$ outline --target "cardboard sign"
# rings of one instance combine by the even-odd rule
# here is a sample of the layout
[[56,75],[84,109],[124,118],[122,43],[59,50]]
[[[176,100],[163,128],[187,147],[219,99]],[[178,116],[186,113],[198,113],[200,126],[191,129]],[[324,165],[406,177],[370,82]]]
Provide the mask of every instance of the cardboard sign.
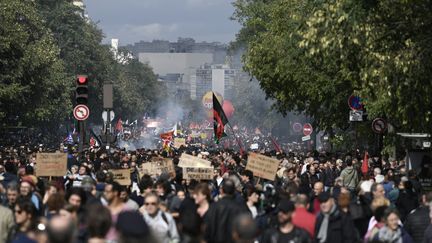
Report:
[[37,176],[63,176],[66,174],[67,170],[67,153],[38,153],[36,157],[36,171],[35,171]]
[[194,179],[199,181],[202,180],[212,180],[213,178],[213,168],[207,168],[187,167],[183,167],[183,179]]
[[186,139],[184,138],[174,138],[174,148],[180,148],[182,146],[186,146]]
[[111,170],[111,171],[113,174],[113,180],[118,182],[120,185],[127,186],[131,185],[131,181],[130,174],[131,173],[130,169],[118,169],[116,170]]
[[250,153],[248,157],[248,162],[246,168],[246,169],[252,171],[254,175],[255,176],[269,180],[273,181],[274,179],[280,163],[279,160],[255,153]]
[[141,165],[140,176],[145,175],[143,174],[154,175],[159,175],[163,173],[175,173],[175,169],[173,163],[171,159],[159,158],[152,158],[152,162],[144,163]]
[[180,158],[179,167],[191,167],[208,168],[212,168],[211,164],[212,163],[208,161],[197,157],[195,156],[189,155],[185,153],[183,153]]

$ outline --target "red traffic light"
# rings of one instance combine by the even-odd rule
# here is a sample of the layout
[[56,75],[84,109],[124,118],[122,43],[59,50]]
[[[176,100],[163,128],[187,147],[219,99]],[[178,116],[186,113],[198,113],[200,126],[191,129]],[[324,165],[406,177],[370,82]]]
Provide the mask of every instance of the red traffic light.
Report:
[[83,76],[79,75],[78,77],[77,75],[77,80],[79,84],[85,84],[87,81],[87,76]]

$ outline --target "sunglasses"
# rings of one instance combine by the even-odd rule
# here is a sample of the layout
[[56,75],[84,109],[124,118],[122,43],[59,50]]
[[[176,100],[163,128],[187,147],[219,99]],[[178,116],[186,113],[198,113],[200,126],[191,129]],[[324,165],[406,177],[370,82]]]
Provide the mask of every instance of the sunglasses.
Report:
[[150,203],[147,202],[146,201],[145,206],[153,205],[154,206],[158,204],[155,202],[148,202]]
[[21,210],[16,210],[15,213],[20,214],[24,211]]

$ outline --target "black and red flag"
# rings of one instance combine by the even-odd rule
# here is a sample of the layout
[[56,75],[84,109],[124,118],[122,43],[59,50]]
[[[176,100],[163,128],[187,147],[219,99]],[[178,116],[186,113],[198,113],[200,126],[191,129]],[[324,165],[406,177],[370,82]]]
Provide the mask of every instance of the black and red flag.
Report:
[[226,135],[224,131],[225,126],[228,122],[228,120],[217,98],[213,92],[213,109],[214,127],[215,139],[217,144],[218,144],[220,139]]

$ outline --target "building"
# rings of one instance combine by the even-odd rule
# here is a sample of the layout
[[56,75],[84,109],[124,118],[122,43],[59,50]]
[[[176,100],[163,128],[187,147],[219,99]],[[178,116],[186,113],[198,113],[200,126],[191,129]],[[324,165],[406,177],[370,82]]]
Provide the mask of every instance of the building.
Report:
[[[236,69],[231,69],[228,65],[224,64],[219,64],[215,65],[204,65],[196,70],[196,75],[195,82],[194,86],[191,85],[191,95],[192,99],[201,99],[207,91],[213,91],[218,93],[224,97],[224,99],[232,99],[234,96],[234,85],[236,77],[240,70]],[[193,87],[197,87],[194,91]]]

